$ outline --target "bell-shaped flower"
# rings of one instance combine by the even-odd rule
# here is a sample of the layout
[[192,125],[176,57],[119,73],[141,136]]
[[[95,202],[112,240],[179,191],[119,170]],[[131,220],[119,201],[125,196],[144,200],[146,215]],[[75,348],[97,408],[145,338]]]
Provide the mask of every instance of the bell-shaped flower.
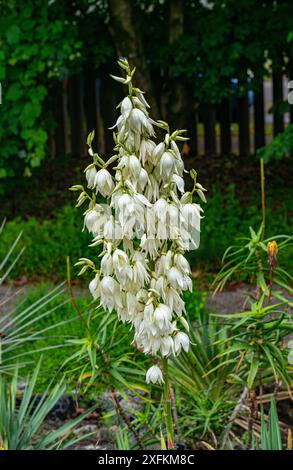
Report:
[[189,344],[190,344],[188,335],[186,333],[182,332],[179,332],[175,335],[174,340],[174,350],[175,354],[179,354],[181,350],[182,347],[185,352],[188,352],[189,348]]
[[160,160],[160,174],[164,180],[170,178],[174,171],[175,164],[174,159],[174,158],[170,152],[164,152]]
[[85,174],[88,184],[88,188],[93,189],[94,189],[95,185],[95,180],[97,172],[95,166],[93,165],[91,165],[87,170]]
[[104,275],[111,276],[113,273],[113,262],[112,257],[110,253],[107,253],[102,257],[101,262],[101,271],[103,274]]
[[173,340],[171,336],[166,336],[161,338],[161,342],[160,349],[162,356],[165,357],[169,355],[173,350],[174,346],[174,344]]
[[105,276],[101,279],[99,287],[101,302],[101,304],[111,312],[113,309],[118,307],[123,308],[122,297],[121,291],[118,283],[113,277],[109,276]]
[[112,193],[114,189],[114,184],[110,173],[105,169],[102,169],[97,172],[95,179],[95,184],[97,192],[99,192],[104,196],[110,196]]
[[122,102],[121,105],[121,113],[124,119],[126,119],[128,118],[133,106],[132,107],[132,103],[129,97],[125,97]]
[[138,185],[139,189],[141,192],[144,191],[144,190],[146,186],[149,181],[149,179],[147,171],[143,168],[141,168],[138,179]]
[[146,382],[155,384],[157,383],[161,384],[165,382],[164,381],[161,369],[157,366],[155,365],[153,366],[147,370],[146,377]]
[[178,289],[181,290],[183,289],[184,281],[184,276],[177,268],[173,266],[167,273],[167,278],[170,284],[174,289]]
[[86,227],[90,233],[94,231],[93,230],[95,226],[96,223],[99,222],[99,213],[94,209],[92,209],[88,211],[85,216],[84,223]]
[[172,177],[172,179],[175,183],[178,189],[181,193],[184,193],[184,179],[180,176],[176,174],[173,174]]
[[168,328],[168,326],[172,317],[172,313],[170,309],[167,305],[163,304],[159,304],[159,306],[155,309],[154,314],[154,320],[157,324],[161,330]]
[[184,223],[184,225],[188,228],[193,228],[198,231],[200,231],[200,221],[201,217],[200,213],[201,209],[199,205],[194,203],[189,203],[181,206],[181,213],[183,217]]
[[157,165],[160,160],[162,156],[165,151],[165,144],[164,142],[160,142],[153,150],[152,154],[151,155],[151,160],[154,165]]
[[90,281],[89,286],[90,293],[91,293],[94,299],[97,299],[99,296],[100,295],[99,290],[100,277],[98,273],[97,273],[93,280]]
[[176,267],[184,273],[186,274],[190,274],[190,272],[191,272],[189,263],[185,257],[181,254],[179,253],[174,256],[174,260]]

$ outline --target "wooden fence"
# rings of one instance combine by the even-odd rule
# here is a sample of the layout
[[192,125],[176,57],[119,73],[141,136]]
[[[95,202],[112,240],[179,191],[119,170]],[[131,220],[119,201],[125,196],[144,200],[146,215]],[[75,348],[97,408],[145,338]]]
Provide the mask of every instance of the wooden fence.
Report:
[[[280,104],[287,100],[288,88],[287,90],[288,79],[280,74],[274,73],[271,79],[263,82],[262,90],[256,93],[248,92],[247,95],[224,100],[219,104],[215,106],[208,103],[201,104],[194,116],[194,122],[189,126],[192,131],[190,146],[185,149],[194,155],[201,155],[232,154],[246,156],[254,154],[257,149],[269,143],[275,135],[283,131],[286,124],[293,121],[293,112],[282,114],[278,111]],[[64,80],[50,91],[50,97],[47,104],[52,111],[52,116],[56,124],[49,137],[49,152],[52,157],[64,154],[86,155],[86,136],[94,128],[96,132],[94,146],[101,155],[111,155],[113,146],[112,132],[107,129],[113,125],[117,117],[116,105],[122,97],[110,78],[96,79],[90,71],[86,71],[81,74],[76,75]]]

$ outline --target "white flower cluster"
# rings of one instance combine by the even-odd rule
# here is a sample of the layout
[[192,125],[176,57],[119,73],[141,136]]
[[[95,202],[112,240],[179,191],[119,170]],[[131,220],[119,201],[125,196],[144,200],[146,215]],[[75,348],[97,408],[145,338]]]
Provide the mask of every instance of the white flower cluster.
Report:
[[[188,351],[189,345],[188,334],[180,330],[181,326],[188,332],[188,325],[184,317],[185,309],[182,292],[192,289],[189,264],[184,255],[184,250],[199,246],[191,234],[200,230],[200,206],[192,202],[192,194],[195,190],[203,198],[204,188],[196,182],[196,172],[192,174],[195,183],[193,192],[184,193],[183,162],[176,142],[186,140],[182,135],[184,131],[176,131],[170,134],[168,124],[162,121],[155,122],[148,115],[149,106],[140,90],[132,86],[133,72],[124,58],[117,62],[126,73],[126,78],[112,77],[128,86],[129,92],[120,105],[121,114],[114,127],[115,155],[106,162],[92,150],[93,133],[88,137],[89,152],[94,162],[85,170],[88,188],[94,192],[90,197],[82,186],[73,186],[73,190],[81,190],[77,205],[89,200],[89,207],[85,214],[85,226],[94,237],[92,246],[103,245],[98,269],[89,259],[81,259],[78,264],[83,265],[81,274],[89,267],[96,273],[89,285],[91,293],[109,313],[114,309],[122,321],[130,323],[134,328],[134,343],[142,352],[155,356],[166,357],[179,354],[181,350]],[[162,370],[155,365],[147,371],[146,382],[163,382]],[[154,124],[165,132],[165,139],[159,143],[155,142]],[[95,197],[100,194],[106,198],[106,204],[97,203]],[[115,162],[114,176],[106,169]]]

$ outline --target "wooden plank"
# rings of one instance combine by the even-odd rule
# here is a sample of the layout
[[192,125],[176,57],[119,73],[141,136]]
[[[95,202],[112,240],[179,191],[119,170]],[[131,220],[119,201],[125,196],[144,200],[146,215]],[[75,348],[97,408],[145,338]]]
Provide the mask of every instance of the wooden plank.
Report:
[[95,71],[93,67],[86,67],[84,74],[84,103],[85,107],[86,129],[86,137],[91,131],[95,130],[95,137],[92,144],[94,149],[98,150],[98,112],[97,103],[96,86],[96,82]]
[[238,118],[239,140],[239,156],[248,156],[250,153],[250,146],[249,123],[249,114],[248,97],[247,93],[246,93],[238,97]]
[[[293,81],[293,58],[291,57],[290,56],[289,63],[289,81]],[[293,106],[291,103],[290,108],[290,122],[292,125],[293,121]],[[293,85],[288,88],[287,95],[287,97],[290,92],[292,93]]]
[[191,117],[190,123],[188,127],[187,138],[188,136],[190,140],[187,143],[187,144],[189,148],[189,155],[193,157],[197,155],[198,153],[198,135],[197,128],[198,120],[198,116],[197,112],[194,112]]
[[[273,104],[274,106],[278,106],[282,103],[283,99],[283,79],[282,72],[276,71],[274,72],[273,73]],[[273,115],[274,118],[273,125],[274,136],[284,131],[284,116],[277,111],[279,110],[276,110]]]
[[224,98],[220,104],[219,109],[220,131],[220,153],[223,155],[227,155],[231,154],[231,103],[229,98]]
[[72,155],[84,156],[86,149],[86,139],[84,127],[84,112],[82,90],[81,74],[73,75],[69,80],[69,105],[70,115],[71,133]]
[[216,112],[213,106],[209,104],[205,104],[203,110],[204,110],[203,114],[204,124],[204,139],[205,155],[216,155],[216,132],[215,128],[216,122]]
[[100,94],[101,111],[102,121],[102,125],[104,133],[104,153],[110,156],[112,155],[114,143],[113,142],[113,130],[108,129],[113,126],[118,118],[119,112],[116,108],[117,104],[120,100],[121,96],[117,95],[117,87],[119,92],[121,91],[117,85],[112,79],[107,77],[103,77],[101,81]]
[[260,91],[255,92],[254,97],[254,149],[255,151],[265,145],[265,126],[264,103],[264,97],[263,82],[259,90]]

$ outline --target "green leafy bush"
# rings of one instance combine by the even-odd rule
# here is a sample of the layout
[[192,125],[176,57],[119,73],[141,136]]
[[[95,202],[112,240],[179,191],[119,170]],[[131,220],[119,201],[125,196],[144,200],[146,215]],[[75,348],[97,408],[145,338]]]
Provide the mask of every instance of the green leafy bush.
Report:
[[23,231],[22,241],[22,245],[25,246],[25,251],[13,272],[14,278],[24,275],[30,278],[34,276],[39,276],[52,279],[57,278],[65,279],[66,273],[66,256],[70,256],[74,262],[79,258],[87,253],[87,247],[90,242],[90,237],[85,233],[81,232],[83,222],[79,212],[69,207],[64,207],[59,211],[54,219],[40,222],[34,218],[24,221],[18,218],[8,223],[2,237],[0,249],[0,256],[2,256],[7,250],[20,231]]
[[257,151],[257,156],[264,159],[265,164],[266,163],[272,160],[282,160],[284,157],[293,155],[293,126],[291,123],[282,133],[278,134],[268,146],[262,148]]

